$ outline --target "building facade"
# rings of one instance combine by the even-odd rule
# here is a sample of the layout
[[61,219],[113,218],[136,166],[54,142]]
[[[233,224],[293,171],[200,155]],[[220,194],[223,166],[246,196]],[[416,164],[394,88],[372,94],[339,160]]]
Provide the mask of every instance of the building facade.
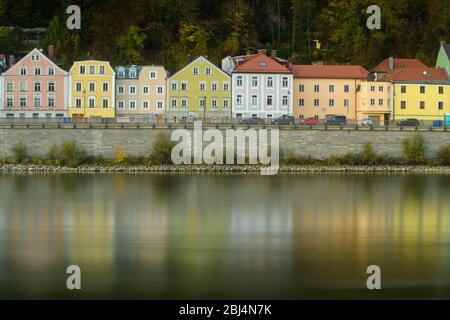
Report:
[[357,90],[362,82],[368,79],[368,71],[359,66],[316,65],[293,65],[292,68],[294,75],[294,115],[296,118],[303,119],[313,118],[323,120],[332,115],[346,116],[348,120],[357,120]]
[[68,113],[69,117],[76,118],[115,118],[115,73],[108,62],[91,60],[89,61],[79,61],[74,63],[69,72],[70,83],[71,84]]
[[399,120],[412,118],[425,121],[443,120],[446,113],[450,113],[450,84],[446,69],[430,68],[426,68],[407,68],[395,69],[383,78],[383,80],[392,82],[393,86],[393,96],[394,102],[392,116],[392,120]]
[[232,76],[232,83],[233,117],[238,118],[258,117],[263,118],[277,118],[286,115],[293,115],[292,97],[293,87],[293,76],[291,70],[277,61],[277,59],[267,56],[264,51],[259,51],[258,54],[252,57],[236,67],[233,71]]
[[116,116],[119,121],[130,122],[147,122],[151,119],[160,119],[165,115],[166,101],[166,89],[167,73],[164,67],[156,66],[132,66],[128,67],[118,67],[115,69],[116,73]]
[[8,70],[1,75],[0,80],[0,88],[1,92],[0,96],[0,117],[5,118],[32,118],[36,119],[43,118],[47,119],[67,117],[69,82],[68,73],[60,68],[48,57],[40,50],[34,49]]
[[370,119],[375,124],[389,124],[391,118],[393,103],[393,88],[391,83],[386,81],[361,81],[357,88],[357,100],[356,104],[357,112],[357,120],[360,122],[365,119]]
[[224,119],[231,118],[231,79],[229,75],[202,56],[201,56],[173,75],[168,81],[168,96],[167,117],[172,119],[201,118],[210,118]]

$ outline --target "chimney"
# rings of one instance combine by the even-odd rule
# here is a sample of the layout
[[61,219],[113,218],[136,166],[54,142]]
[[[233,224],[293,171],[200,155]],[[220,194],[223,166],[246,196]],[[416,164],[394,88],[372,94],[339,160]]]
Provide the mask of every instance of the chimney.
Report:
[[258,51],[258,55],[265,54],[263,55],[267,55],[267,50],[265,49],[259,49]]
[[277,57],[277,50],[272,50],[271,53],[271,57],[274,59],[278,58]]
[[10,68],[14,66],[16,61],[15,62],[15,58],[14,55],[10,55],[9,58],[9,66]]
[[50,60],[53,60],[54,58],[54,47],[53,45],[49,45],[48,48],[48,56]]
[[393,70],[394,68],[394,59],[395,58],[391,57],[390,56],[388,66],[389,70]]

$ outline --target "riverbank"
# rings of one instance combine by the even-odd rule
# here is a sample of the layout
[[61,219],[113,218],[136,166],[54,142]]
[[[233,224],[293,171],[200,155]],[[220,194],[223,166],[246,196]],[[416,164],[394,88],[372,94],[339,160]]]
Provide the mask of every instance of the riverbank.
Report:
[[[201,173],[204,174],[251,174],[260,175],[262,166],[242,165],[180,165],[144,166],[108,166],[86,165],[73,168],[61,166],[37,165],[7,164],[2,164],[0,167],[0,172],[31,173],[156,173],[191,174]],[[325,173],[387,173],[436,174],[450,175],[450,167],[442,166],[361,166],[341,165],[337,166],[319,165],[285,165],[280,167],[279,174],[299,174],[310,173],[314,174]]]

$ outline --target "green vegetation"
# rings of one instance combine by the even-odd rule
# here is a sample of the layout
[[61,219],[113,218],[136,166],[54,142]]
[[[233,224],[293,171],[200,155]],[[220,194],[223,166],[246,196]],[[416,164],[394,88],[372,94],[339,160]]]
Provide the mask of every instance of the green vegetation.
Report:
[[403,141],[403,150],[406,162],[409,164],[417,165],[424,164],[427,162],[424,138],[419,134],[418,134],[413,137]]
[[[121,0],[78,0],[82,14],[82,28],[78,31],[70,31],[64,26],[68,16],[64,13],[71,2],[56,0],[39,1],[35,0],[0,0],[0,26],[19,26],[23,28],[46,27],[48,31],[39,45],[45,48],[48,44],[54,44],[57,57],[67,69],[71,61],[87,58],[104,59],[120,64],[143,63],[163,64],[173,73],[186,63],[188,56],[208,55],[213,62],[218,63],[225,56],[254,52],[258,48],[277,49],[281,57],[290,58],[293,63],[309,63],[313,61],[324,61],[328,63],[347,63],[360,64],[369,69],[391,54],[407,58],[417,57],[426,63],[434,63],[441,38],[450,40],[450,12],[447,0],[376,0],[382,11],[382,30],[370,30],[366,29],[367,8],[375,2],[367,0],[275,0],[260,1],[248,0],[134,0],[131,5]],[[31,49],[21,44],[22,35],[14,35],[0,31],[0,48],[8,54]]]
[[23,144],[19,144],[15,146],[14,146],[12,150],[14,155],[14,159],[16,163],[22,163],[26,162],[27,158],[27,149],[25,145]]
[[446,145],[446,146],[441,147],[438,153],[437,158],[437,163],[440,165],[446,166],[450,166],[450,145]]
[[150,162],[155,165],[163,165],[172,164],[171,154],[173,147],[176,145],[162,130],[158,135],[154,144],[153,149],[150,156]]

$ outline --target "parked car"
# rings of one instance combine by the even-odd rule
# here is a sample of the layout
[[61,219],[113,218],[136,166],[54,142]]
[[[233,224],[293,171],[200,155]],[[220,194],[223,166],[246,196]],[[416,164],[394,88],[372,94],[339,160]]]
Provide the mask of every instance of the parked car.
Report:
[[295,123],[295,118],[292,116],[284,115],[279,118],[274,120],[272,123],[272,124],[277,125],[294,125]]
[[372,120],[373,119],[365,118],[367,119],[363,119],[362,124],[364,126],[373,126],[374,124]]
[[405,119],[398,122],[397,125],[403,127],[416,127],[420,126],[420,121],[416,119],[410,118],[412,119]]
[[252,117],[242,120],[242,124],[247,125],[262,125],[266,122],[261,118],[257,117]]
[[300,125],[307,125],[311,126],[320,125],[320,120],[315,118],[309,118],[302,120],[300,123]]
[[344,116],[330,116],[330,117],[326,119],[324,123],[325,125],[338,126],[346,125],[347,121],[346,117]]

